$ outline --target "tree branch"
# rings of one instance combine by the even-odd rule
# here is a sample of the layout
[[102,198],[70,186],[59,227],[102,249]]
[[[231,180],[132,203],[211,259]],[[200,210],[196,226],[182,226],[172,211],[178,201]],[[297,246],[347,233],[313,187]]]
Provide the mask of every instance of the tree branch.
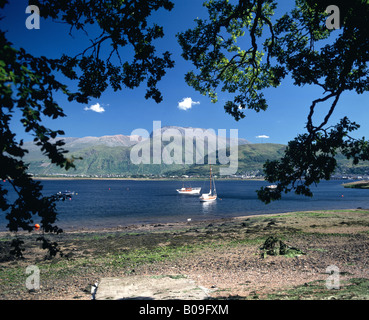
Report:
[[[318,127],[315,127],[313,125],[312,117],[315,111],[315,108],[318,103],[321,103],[326,101],[335,96],[336,96],[336,98],[330,109],[329,118],[328,115],[327,115],[325,120],[323,121],[327,121],[324,123],[326,123],[333,112],[336,105],[338,101],[339,97],[342,92],[341,90],[338,92],[332,93],[322,98],[317,99],[313,101],[310,107],[310,111],[308,116],[307,129],[309,133],[312,133],[318,131],[313,129]],[[325,124],[319,126],[319,128],[323,127]]]

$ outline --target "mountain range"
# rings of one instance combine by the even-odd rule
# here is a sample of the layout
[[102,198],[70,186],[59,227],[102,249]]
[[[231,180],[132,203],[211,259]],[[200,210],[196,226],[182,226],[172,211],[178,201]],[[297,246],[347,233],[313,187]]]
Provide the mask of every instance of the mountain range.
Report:
[[[132,177],[145,175],[178,176],[186,175],[195,176],[206,176],[208,172],[208,158],[215,150],[208,150],[208,141],[215,138],[218,144],[227,148],[228,155],[230,148],[238,145],[238,168],[235,174],[240,175],[260,173],[266,160],[276,160],[282,158],[286,145],[268,143],[252,144],[245,139],[231,138],[221,136],[212,131],[207,131],[201,128],[188,128],[172,126],[161,127],[160,132],[153,132],[148,137],[120,135],[76,138],[70,137],[61,138],[66,144],[62,147],[70,152],[66,155],[76,157],[75,164],[76,168],[67,171],[52,164],[32,142],[25,142],[24,146],[29,152],[24,158],[25,162],[29,164],[29,172],[35,175],[64,175],[87,176],[113,176]],[[154,134],[164,134],[169,132],[173,139],[162,143],[161,150],[167,147],[178,148],[183,152],[182,157],[184,161],[188,151],[184,146],[193,145],[194,154],[193,159],[194,164],[167,164],[163,163],[157,164],[133,164],[131,160],[131,152],[133,147],[148,148],[152,157],[153,151],[153,140]],[[364,165],[353,167],[351,163],[342,156],[338,156],[338,171],[344,173],[357,173],[364,174],[369,172],[369,165]],[[206,132],[208,136],[201,148],[195,138],[186,136],[186,131],[201,133]],[[213,166],[215,174],[219,173],[219,168],[223,166],[218,162]],[[218,150],[216,150],[214,155],[218,161]],[[195,155],[202,160],[204,164],[195,159]]]
[[[163,139],[161,147],[162,152],[167,145],[173,148],[182,148],[184,160],[187,151],[184,146],[188,143],[193,145],[193,151],[194,162],[196,162],[195,156],[204,160],[207,155],[209,141],[215,141],[220,145],[227,147],[234,146],[240,146],[249,144],[249,140],[225,137],[217,135],[215,131],[198,128],[187,127],[165,126],[158,131],[152,132],[148,137],[144,137],[137,135],[119,135],[96,137],[85,137],[79,138],[67,137],[59,139],[66,144],[62,147],[70,152],[67,155],[68,157],[83,158],[75,160],[76,169],[66,172],[65,170],[55,166],[44,156],[36,145],[32,142],[25,142],[24,147],[30,152],[24,157],[24,161],[29,164],[29,172],[35,175],[59,175],[63,174],[72,175],[84,175],[89,176],[100,175],[118,175],[122,176],[143,175],[159,175],[180,170],[187,170],[191,165],[177,164],[133,164],[130,157],[133,146],[139,145],[142,149],[148,148],[151,154],[153,153],[153,136],[158,134],[163,135]],[[202,145],[195,139],[205,134]],[[171,141],[165,141],[164,136],[166,134],[171,136]],[[186,135],[187,132],[195,133],[195,137],[191,135]]]

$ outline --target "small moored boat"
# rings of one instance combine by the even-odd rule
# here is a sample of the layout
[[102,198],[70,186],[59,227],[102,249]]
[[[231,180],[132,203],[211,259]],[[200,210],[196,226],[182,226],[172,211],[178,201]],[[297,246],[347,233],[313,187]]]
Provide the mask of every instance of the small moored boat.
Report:
[[274,190],[279,186],[275,185],[270,185],[265,188],[267,188],[273,190]]
[[211,164],[210,167],[210,189],[209,193],[205,193],[201,195],[199,199],[200,199],[201,202],[209,202],[214,201],[217,199],[217,195],[216,191],[215,184],[212,178],[212,173]]
[[183,187],[180,189],[176,189],[176,191],[180,194],[190,194],[188,195],[200,194],[201,190],[201,187],[191,188],[193,187],[189,187],[187,188]]

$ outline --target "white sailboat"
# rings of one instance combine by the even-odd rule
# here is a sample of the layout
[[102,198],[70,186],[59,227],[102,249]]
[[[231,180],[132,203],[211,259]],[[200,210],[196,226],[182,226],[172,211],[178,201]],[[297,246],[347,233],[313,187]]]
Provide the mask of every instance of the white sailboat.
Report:
[[196,188],[189,187],[187,188],[183,187],[180,189],[176,189],[176,191],[180,194],[186,194],[193,195],[200,194],[201,190],[201,187],[194,187]]
[[182,188],[178,189],[175,190],[180,194],[195,195],[200,194],[201,190],[201,187],[193,187],[190,185],[189,187],[185,187],[185,183],[183,181],[183,185]]
[[217,195],[216,191],[215,184],[212,178],[212,169],[210,164],[210,189],[209,193],[205,193],[200,196],[200,198],[199,198],[201,202],[209,202],[214,201],[217,199]]

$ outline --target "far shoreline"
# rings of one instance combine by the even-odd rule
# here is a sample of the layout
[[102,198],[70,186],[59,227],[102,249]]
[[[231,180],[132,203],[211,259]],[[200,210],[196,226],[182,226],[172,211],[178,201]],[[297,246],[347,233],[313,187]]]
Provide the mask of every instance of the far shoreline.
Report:
[[[51,176],[31,176],[32,180],[47,181],[61,181],[86,180],[90,180],[95,181],[99,180],[104,181],[178,181],[182,182],[187,181],[200,181],[207,180],[209,177],[185,177],[165,178],[155,177],[151,178],[147,178],[121,177],[73,177]],[[352,178],[344,178],[340,179],[322,180],[325,181],[350,181],[346,183],[342,183],[343,187],[349,188],[356,185],[365,184],[369,184],[369,180],[360,180]],[[227,177],[223,177],[217,176],[214,178],[218,181],[262,181],[269,182],[264,178],[249,178]]]
[[[45,181],[50,180],[50,181],[67,180],[90,180],[113,181],[181,181],[181,182],[186,180],[190,181],[194,181],[198,180],[201,181],[209,178],[206,177],[200,178],[183,178],[177,177],[179,178],[132,178],[114,177],[110,178],[106,177],[31,177],[35,180]],[[241,179],[243,178],[221,178],[217,177],[216,180],[227,181],[266,181],[265,179],[261,178]]]

